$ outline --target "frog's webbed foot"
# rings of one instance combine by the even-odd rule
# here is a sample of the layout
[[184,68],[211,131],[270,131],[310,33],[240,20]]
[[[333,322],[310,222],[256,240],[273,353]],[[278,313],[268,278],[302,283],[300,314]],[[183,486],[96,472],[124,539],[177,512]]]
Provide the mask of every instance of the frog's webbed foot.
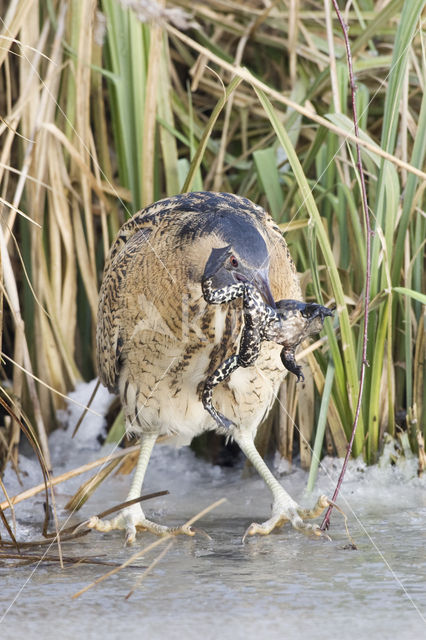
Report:
[[215,409],[213,405],[204,405],[205,408],[215,421],[218,427],[220,427],[229,430],[230,428],[235,426],[234,423],[220,412]]
[[295,356],[295,349],[293,348],[284,347],[281,351],[280,356],[284,367],[296,376],[298,382],[304,381],[304,376],[302,372],[302,368],[296,363]]

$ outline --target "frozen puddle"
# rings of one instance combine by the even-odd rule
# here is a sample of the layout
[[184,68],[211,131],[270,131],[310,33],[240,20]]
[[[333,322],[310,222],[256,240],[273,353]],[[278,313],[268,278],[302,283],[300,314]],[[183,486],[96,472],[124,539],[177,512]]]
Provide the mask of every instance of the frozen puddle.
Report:
[[[349,517],[349,527],[359,551],[343,550],[348,541],[342,516],[335,511],[332,518],[331,541],[307,539],[288,527],[265,538],[252,538],[242,545],[241,536],[251,521],[269,517],[270,495],[257,477],[241,478],[241,469],[220,469],[198,460],[188,448],[178,450],[157,446],[147,473],[145,492],[168,489],[171,494],[144,504],[148,516],[166,524],[180,524],[223,496],[228,500],[196,524],[212,537],[180,538],[128,601],[124,599],[142,572],[126,568],[74,600],[71,596],[109,570],[107,566],[79,565],[60,569],[57,564],[0,568],[0,637],[4,640],[130,638],[163,639],[303,639],[356,638],[409,640],[426,636],[426,555],[425,551],[426,481],[417,479],[414,458],[399,467],[366,468],[354,461],[348,473],[339,503]],[[154,537],[141,533],[133,548],[124,548],[121,533],[103,534],[93,532],[86,537],[63,545],[64,555],[93,556],[121,563]],[[104,454],[91,438],[72,442],[68,433],[55,433],[51,439],[56,475]],[[313,504],[320,492],[331,495],[341,463],[328,459],[313,496],[304,497],[307,475],[298,469],[280,479],[291,495],[306,505]],[[129,483],[129,476],[110,476],[78,514],[78,521],[125,499]],[[43,497],[39,496],[16,506],[18,539],[39,539]],[[87,476],[82,476],[58,487],[57,500],[60,509]],[[26,474],[26,487],[39,483],[41,478],[35,462],[22,459],[22,467]],[[12,472],[8,471],[4,482],[11,495],[21,491]],[[136,562],[146,567],[164,546]],[[61,522],[67,517],[62,509]]]

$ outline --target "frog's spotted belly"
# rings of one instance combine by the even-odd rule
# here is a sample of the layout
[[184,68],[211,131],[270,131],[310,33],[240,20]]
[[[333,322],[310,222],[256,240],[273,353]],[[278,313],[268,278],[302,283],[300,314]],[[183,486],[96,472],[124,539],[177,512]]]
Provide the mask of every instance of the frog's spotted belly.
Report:
[[[144,379],[150,381],[149,386],[139,386],[126,374],[122,393],[126,400],[126,411],[128,430],[137,433],[144,431],[159,431],[161,435],[169,435],[180,434],[179,444],[188,443],[194,436],[218,426],[203,406],[200,394],[194,390],[203,388],[210,362],[208,349],[203,357],[196,360],[198,365],[204,362],[204,366],[189,370],[185,369],[181,375],[175,375],[171,383],[170,378],[156,379],[147,364]],[[254,432],[268,411],[278,392],[279,385],[285,374],[279,355],[280,348],[269,343],[265,343],[254,366],[236,369],[228,379],[216,387],[213,392],[213,401],[220,411],[229,417],[235,425]]]
[[[305,303],[298,300],[280,300],[277,304],[280,308],[273,308],[267,305],[258,290],[250,283],[245,281],[232,284],[219,289],[213,289],[210,275],[202,281],[202,289],[205,300],[210,304],[226,303],[241,297],[243,302],[244,323],[239,344],[239,351],[223,361],[205,382],[202,394],[203,406],[220,427],[227,429],[235,425],[235,421],[223,414],[213,401],[213,390],[240,368],[246,368],[255,364],[258,358],[262,342],[271,341],[282,345],[280,356],[284,367],[296,375],[299,381],[304,379],[301,367],[295,363],[295,350],[303,338],[321,329],[325,316],[332,315],[332,311],[314,303]],[[255,387],[255,380],[251,380],[251,387]]]

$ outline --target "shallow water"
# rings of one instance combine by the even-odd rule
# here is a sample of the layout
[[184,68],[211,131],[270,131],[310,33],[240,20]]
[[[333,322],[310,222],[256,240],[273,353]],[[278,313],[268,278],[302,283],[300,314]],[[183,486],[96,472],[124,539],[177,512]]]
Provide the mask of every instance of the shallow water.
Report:
[[[147,474],[145,492],[168,489],[171,494],[144,504],[148,516],[167,524],[181,523],[223,496],[228,500],[197,523],[212,537],[179,538],[128,601],[125,597],[142,571],[126,568],[74,600],[70,596],[109,570],[105,567],[82,565],[61,569],[55,564],[0,569],[0,637],[5,640],[100,638],[236,639],[329,638],[394,638],[401,640],[426,637],[426,555],[425,551],[426,481],[417,479],[415,460],[408,460],[402,467],[365,469],[364,465],[352,463],[339,503],[349,517],[349,528],[359,550],[344,550],[348,542],[342,516],[335,512],[332,517],[331,542],[324,539],[309,539],[286,526],[279,533],[241,543],[242,534],[251,521],[269,517],[270,496],[258,477],[242,478],[241,469],[219,469],[197,459],[189,449],[156,448]],[[122,535],[91,532],[87,537],[64,545],[65,555],[92,556],[122,562],[154,537],[142,533],[132,548],[123,547]],[[321,492],[331,495],[340,463],[328,460],[312,497],[304,496],[307,475],[298,468],[280,480],[294,498],[309,506]],[[98,450],[70,441],[67,433],[56,433],[52,440],[56,474],[103,454]],[[80,520],[125,499],[129,481],[128,476],[110,477],[77,515]],[[40,496],[16,507],[19,539],[39,537],[43,501]],[[58,487],[57,500],[59,509],[83,480],[83,476]],[[28,487],[39,481],[36,462],[22,460]],[[7,488],[13,494],[19,490],[12,472],[6,474]],[[158,554],[162,546],[135,564],[146,567]],[[61,521],[67,517],[62,509]]]

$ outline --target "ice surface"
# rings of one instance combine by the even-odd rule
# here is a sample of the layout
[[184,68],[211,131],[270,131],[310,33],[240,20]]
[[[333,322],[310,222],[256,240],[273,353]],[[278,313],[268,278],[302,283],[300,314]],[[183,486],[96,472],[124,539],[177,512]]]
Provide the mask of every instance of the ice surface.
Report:
[[[125,569],[74,601],[70,596],[109,569],[86,565],[61,569],[56,565],[1,567],[0,614],[0,637],[5,640],[28,640],[41,637],[47,640],[142,638],[150,639],[257,640],[355,638],[411,640],[425,636],[426,584],[425,524],[426,516],[426,480],[417,478],[415,457],[403,457],[395,467],[388,464],[367,468],[361,460],[351,461],[338,503],[348,516],[350,531],[359,551],[344,550],[347,540],[342,515],[333,513],[331,533],[332,541],[308,539],[288,527],[267,537],[251,539],[243,546],[240,538],[251,521],[269,517],[270,495],[258,476],[242,477],[242,464],[234,469],[214,467],[197,458],[190,449],[156,446],[147,474],[144,492],[168,489],[171,494],[146,503],[147,516],[166,524],[179,524],[223,496],[228,501],[197,523],[212,537],[178,538],[168,555],[161,561],[129,600],[124,599],[139,574],[136,569]],[[96,439],[103,427],[103,419],[89,414],[76,441],[70,436],[82,409],[72,407],[67,410],[65,431],[56,432],[51,439],[55,475],[105,454]],[[331,496],[342,462],[328,457],[323,461],[314,493],[306,496],[307,473],[275,460],[275,473],[292,496],[309,507],[321,492]],[[124,548],[121,533],[105,534],[93,532],[78,541],[64,545],[64,553],[77,556],[97,556],[120,562],[155,538],[141,533],[133,549]],[[121,475],[108,478],[76,517],[81,520],[125,499],[130,479]],[[43,495],[16,506],[19,539],[40,537]],[[62,507],[87,475],[58,486],[56,498],[61,521],[68,517]],[[25,487],[42,481],[36,461],[21,458]],[[10,468],[4,479],[11,495],[21,490]],[[81,386],[74,398],[79,402],[87,402],[93,384]],[[111,399],[103,393],[93,407],[103,415]],[[137,562],[146,567],[158,551]]]

